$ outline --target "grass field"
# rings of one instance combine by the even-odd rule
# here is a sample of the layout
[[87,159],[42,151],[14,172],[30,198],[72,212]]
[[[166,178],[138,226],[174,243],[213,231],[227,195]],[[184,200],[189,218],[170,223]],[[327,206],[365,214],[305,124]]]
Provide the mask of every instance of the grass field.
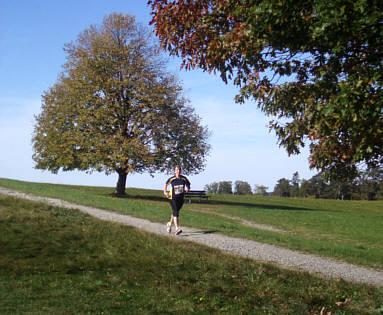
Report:
[[[217,231],[224,234],[275,244],[309,253],[317,254],[330,257],[365,266],[383,269],[383,201],[348,201],[250,196],[213,195],[209,203],[200,203],[185,204],[181,214],[181,224],[186,226]],[[4,179],[0,179],[0,185],[14,189],[35,194],[59,198],[80,204],[89,205],[149,219],[153,221],[166,223],[170,213],[170,206],[160,190],[127,189],[128,198],[117,198],[112,196],[113,189],[109,187],[87,187],[31,183]],[[245,219],[252,222],[269,225],[290,232],[288,233],[277,233],[249,227],[236,220],[221,216],[228,215]]]
[[[200,314],[319,314],[323,308],[333,314],[383,314],[383,289],[332,280],[321,279],[305,273],[281,270],[276,267],[224,254],[216,250],[188,242],[178,241],[141,232],[131,227],[100,221],[78,212],[0,195],[0,314]],[[153,216],[150,209],[154,207],[159,214],[168,215],[167,206],[152,192],[133,191],[136,197],[131,201],[125,201],[129,206]],[[53,186],[47,185],[44,192],[51,194],[50,190],[61,190],[76,199],[75,195],[96,195],[100,204],[103,198],[109,200],[107,189]]]

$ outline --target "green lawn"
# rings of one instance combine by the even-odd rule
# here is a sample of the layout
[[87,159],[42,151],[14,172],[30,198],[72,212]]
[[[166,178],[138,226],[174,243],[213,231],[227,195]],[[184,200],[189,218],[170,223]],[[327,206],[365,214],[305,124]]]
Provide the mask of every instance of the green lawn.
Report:
[[[302,251],[340,259],[349,262],[370,267],[383,268],[383,201],[346,201],[248,196],[214,195],[209,203],[200,203],[185,204],[181,214],[181,223],[186,226],[217,231],[224,234],[270,243]],[[149,219],[158,222],[166,223],[170,213],[170,206],[160,190],[127,189],[128,198],[117,198],[112,196],[113,189],[109,187],[90,187],[42,184],[23,182],[5,179],[0,179],[0,185],[26,192],[47,196],[59,198],[76,203],[98,207]],[[290,233],[279,233],[266,231],[241,224],[238,220],[228,219],[218,214],[228,215],[245,219],[252,222],[270,225],[287,231]]]
[[[281,270],[274,266],[228,255],[216,250],[185,241],[145,233],[128,226],[101,221],[75,211],[0,195],[0,314],[319,314],[323,308],[333,314],[383,314],[383,289],[318,278],[306,273]],[[139,194],[132,201],[125,200],[126,208],[135,207],[143,212],[152,207],[164,215],[168,214],[167,204],[154,198],[156,194],[147,192],[146,196]],[[62,190],[76,199],[75,195],[90,195],[101,204],[103,199],[108,200],[107,189],[54,186],[58,190]],[[50,186],[46,186],[46,193],[51,194]],[[119,204],[120,200],[113,200],[112,204]]]

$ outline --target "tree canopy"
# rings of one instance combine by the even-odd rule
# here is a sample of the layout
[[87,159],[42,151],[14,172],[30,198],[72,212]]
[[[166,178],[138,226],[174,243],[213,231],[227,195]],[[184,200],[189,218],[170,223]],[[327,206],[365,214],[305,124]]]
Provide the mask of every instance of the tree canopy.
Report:
[[253,99],[265,114],[275,117],[270,122],[270,128],[275,131],[280,145],[286,148],[288,154],[297,154],[308,142],[310,146],[310,167],[317,169],[333,178],[356,177],[358,164],[366,164],[369,168],[383,163],[383,95],[382,91],[383,73],[383,2],[379,0],[338,0],[334,1],[318,0],[299,1],[289,0],[197,0],[191,1],[149,0],[152,10],[152,24],[163,48],[173,55],[180,56],[186,69],[198,67],[206,71],[219,73],[223,81],[231,80],[241,89],[235,100],[242,103],[247,99]]
[[255,185],[254,188],[254,194],[257,195],[267,195],[267,191],[268,187],[263,185]]
[[75,170],[104,172],[108,174],[116,171],[119,175],[116,193],[125,194],[126,174],[172,170],[174,165],[181,164],[185,174],[194,174],[199,172],[205,167],[205,159],[210,147],[207,141],[209,133],[206,127],[200,125],[200,119],[182,95],[182,87],[175,77],[165,70],[166,61],[158,55],[158,47],[147,29],[136,23],[134,17],[127,15],[113,14],[104,18],[103,23],[98,26],[91,26],[79,35],[76,41],[65,45],[66,61],[56,83],[45,92],[42,99],[42,111],[36,118],[33,140],[34,153],[33,157],[37,168],[46,169],[52,172]]
[[290,188],[291,188],[289,179],[284,178],[280,178],[274,188],[273,194],[278,196],[285,197],[290,197]]
[[233,193],[232,188],[232,182],[230,181],[221,181],[219,182],[214,182],[210,184],[206,184],[204,189],[207,190],[208,193],[217,194],[231,194]]
[[249,183],[245,181],[237,180],[234,184],[234,194],[241,195],[250,195],[252,194],[252,190],[250,185]]

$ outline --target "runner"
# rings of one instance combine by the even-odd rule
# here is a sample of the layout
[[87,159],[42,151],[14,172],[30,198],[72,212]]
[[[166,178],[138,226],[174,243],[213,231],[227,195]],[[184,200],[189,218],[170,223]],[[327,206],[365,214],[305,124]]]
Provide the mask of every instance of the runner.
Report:
[[[185,176],[181,175],[181,167],[177,165],[174,170],[175,174],[174,176],[168,179],[165,185],[164,190],[164,195],[169,198],[170,203],[172,208],[172,214],[170,220],[167,224],[167,232],[171,233],[172,224],[174,224],[176,229],[175,231],[175,235],[179,235],[183,231],[179,226],[179,212],[184,202],[184,193],[190,191],[190,182]],[[170,195],[167,189],[169,183],[171,186]]]

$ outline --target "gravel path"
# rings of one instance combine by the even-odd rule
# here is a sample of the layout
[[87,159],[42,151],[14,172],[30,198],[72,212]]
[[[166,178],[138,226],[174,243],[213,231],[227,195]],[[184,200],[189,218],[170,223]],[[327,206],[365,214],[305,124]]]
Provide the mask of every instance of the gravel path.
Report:
[[86,206],[78,205],[57,199],[35,196],[15,191],[0,187],[0,193],[16,197],[34,201],[41,201],[51,205],[78,210],[98,218],[102,220],[116,222],[136,227],[145,231],[178,239],[192,241],[222,250],[237,255],[250,258],[258,261],[275,263],[283,268],[301,270],[330,278],[343,279],[346,281],[377,286],[383,286],[383,271],[362,267],[339,261],[314,255],[302,253],[288,249],[255,241],[236,238],[223,235],[210,231],[202,231],[195,229],[186,227],[182,227],[183,233],[178,236],[175,236],[166,232],[165,224],[155,223],[150,221]]

